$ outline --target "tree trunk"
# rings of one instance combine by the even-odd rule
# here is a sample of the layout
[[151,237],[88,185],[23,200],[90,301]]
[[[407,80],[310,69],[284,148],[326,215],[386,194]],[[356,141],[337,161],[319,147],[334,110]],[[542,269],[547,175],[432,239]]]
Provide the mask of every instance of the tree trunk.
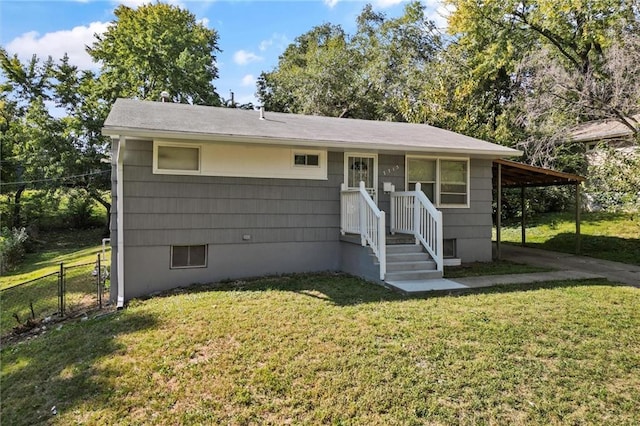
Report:
[[14,228],[18,229],[22,226],[21,211],[21,197],[26,187],[27,186],[23,185],[19,187],[14,196],[13,216],[12,225]]
[[103,199],[98,191],[89,190],[89,195],[106,209],[107,213],[106,217],[105,230],[105,234],[109,233],[110,231],[110,224],[111,216],[110,218],[111,203],[110,203]]

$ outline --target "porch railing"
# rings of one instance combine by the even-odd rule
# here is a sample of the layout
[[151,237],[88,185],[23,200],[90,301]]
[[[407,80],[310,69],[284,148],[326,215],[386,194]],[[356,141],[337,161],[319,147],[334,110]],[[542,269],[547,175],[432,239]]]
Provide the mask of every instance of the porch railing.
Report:
[[443,271],[443,254],[442,221],[442,213],[436,209],[426,196],[421,190],[420,183],[416,183],[415,191],[397,192],[391,192],[390,228],[391,234],[400,233],[414,235],[417,244],[420,242],[436,263],[437,271]]
[[341,192],[341,234],[350,233],[359,234],[362,246],[369,245],[379,262],[380,268],[380,279],[383,280],[386,274],[386,249],[385,226],[385,213],[378,208],[367,191],[364,182],[360,182],[358,189],[347,189],[345,184],[342,185]]

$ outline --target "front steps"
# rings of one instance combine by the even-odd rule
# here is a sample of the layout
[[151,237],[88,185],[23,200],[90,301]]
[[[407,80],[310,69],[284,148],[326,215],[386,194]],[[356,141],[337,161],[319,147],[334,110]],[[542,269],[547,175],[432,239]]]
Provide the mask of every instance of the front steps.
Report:
[[386,249],[387,257],[385,282],[392,285],[398,281],[422,281],[442,278],[442,272],[436,270],[436,264],[428,254],[424,252],[420,245],[412,244],[387,244]]

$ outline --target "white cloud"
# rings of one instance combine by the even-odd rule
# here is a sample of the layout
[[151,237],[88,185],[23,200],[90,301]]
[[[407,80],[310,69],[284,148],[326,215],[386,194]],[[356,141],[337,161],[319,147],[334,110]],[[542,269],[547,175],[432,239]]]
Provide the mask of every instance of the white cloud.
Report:
[[269,39],[261,41],[259,45],[259,50],[263,52],[270,48],[274,46],[279,50],[284,50],[289,43],[289,39],[285,35],[274,33]]
[[323,0],[325,5],[326,5],[330,8],[331,8],[335,7],[340,0]]
[[234,62],[239,65],[245,65],[254,62],[262,60],[263,58],[257,55],[252,52],[249,52],[244,50],[240,50],[234,53],[233,58]]
[[394,6],[403,2],[405,0],[377,0],[374,5],[378,7],[379,8],[388,8]]
[[[157,2],[154,0],[112,0],[112,4],[118,5],[122,4],[133,9],[135,9],[145,4],[152,4]],[[185,8],[185,6],[183,2],[179,0],[163,0],[162,3],[178,6]]]
[[87,26],[79,26],[75,27],[70,30],[64,30],[47,33],[41,36],[38,32],[34,31],[28,32],[21,35],[10,41],[6,46],[6,50],[11,54],[16,54],[23,60],[28,60],[35,54],[42,59],[46,59],[49,55],[55,60],[61,59],[66,52],[69,57],[70,63],[77,66],[82,69],[96,69],[99,65],[94,63],[85,50],[85,46],[90,45],[94,42],[94,33],[102,34],[107,28],[110,23],[102,22],[93,22]]
[[255,77],[251,74],[246,74],[242,79],[241,85],[244,87],[251,86],[255,85]]

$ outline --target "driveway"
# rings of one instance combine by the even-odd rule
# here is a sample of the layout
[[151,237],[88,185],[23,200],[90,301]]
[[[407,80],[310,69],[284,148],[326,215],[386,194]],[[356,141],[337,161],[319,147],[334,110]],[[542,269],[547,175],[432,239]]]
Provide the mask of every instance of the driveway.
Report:
[[508,244],[502,244],[501,249],[502,259],[514,262],[527,264],[535,266],[552,268],[564,271],[573,271],[587,273],[601,276],[609,280],[634,286],[640,288],[640,266],[604,260],[597,259],[589,257],[550,251]]

